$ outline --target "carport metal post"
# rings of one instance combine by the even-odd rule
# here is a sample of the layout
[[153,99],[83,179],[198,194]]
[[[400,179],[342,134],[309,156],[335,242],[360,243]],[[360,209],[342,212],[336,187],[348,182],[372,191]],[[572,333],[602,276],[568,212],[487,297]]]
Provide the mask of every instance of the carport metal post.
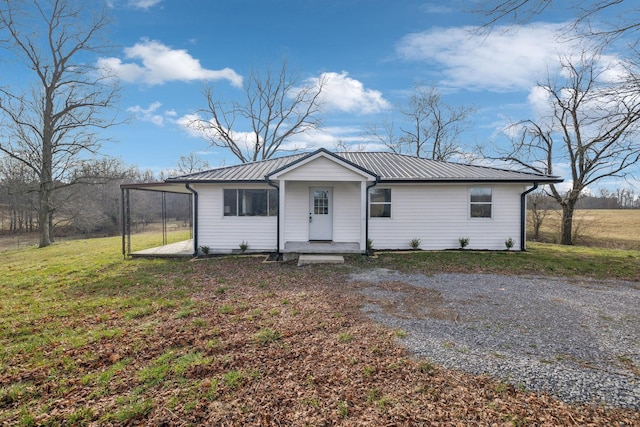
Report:
[[122,227],[122,253],[124,257],[125,257],[131,253],[131,240],[130,235],[131,231],[130,222],[131,211],[130,206],[130,192],[128,188],[121,188],[121,221]]

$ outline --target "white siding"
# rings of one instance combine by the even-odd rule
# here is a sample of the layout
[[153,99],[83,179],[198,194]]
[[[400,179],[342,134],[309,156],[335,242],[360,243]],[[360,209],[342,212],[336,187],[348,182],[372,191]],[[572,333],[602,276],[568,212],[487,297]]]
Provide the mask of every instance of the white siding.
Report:
[[287,181],[285,185],[286,190],[284,220],[284,241],[309,241],[309,187],[323,187],[332,188],[333,200],[333,242],[361,242],[361,220],[362,216],[360,204],[361,191],[359,182],[293,182]]
[[459,237],[469,237],[469,249],[479,249],[500,250],[505,249],[504,241],[510,237],[514,239],[514,249],[520,249],[520,195],[526,189],[520,185],[475,185],[493,187],[492,219],[469,218],[469,200],[468,189],[474,185],[461,184],[433,185],[400,185],[386,186],[380,183],[379,188],[391,188],[391,218],[369,218],[369,238],[373,240],[374,249],[409,249],[409,241],[414,238],[421,238],[421,250],[437,250],[459,248]]
[[[379,184],[379,188],[392,188],[391,218],[369,218],[369,235],[375,249],[409,249],[409,241],[414,238],[421,239],[423,250],[455,249],[459,247],[458,238],[467,236],[470,240],[469,249],[505,250],[504,241],[511,236],[515,241],[514,250],[520,249],[520,195],[526,188],[521,185],[496,184],[491,186],[493,190],[492,219],[469,218],[469,200],[468,189],[474,185],[460,184],[401,184],[389,185]],[[198,246],[209,246],[211,253],[225,253],[240,249],[239,245],[243,240],[249,242],[249,251],[273,251],[276,247],[277,217],[232,217],[223,215],[223,188],[272,188],[265,184],[193,184],[193,188],[198,192]],[[338,242],[363,242],[362,220],[364,213],[361,208],[361,182],[315,181],[298,182],[286,181],[285,188],[284,209],[281,213],[282,219],[282,243],[289,241],[307,241],[309,236],[309,187],[327,186],[333,188],[333,241]],[[333,169],[340,169],[349,171],[333,164]]]
[[320,157],[281,175],[278,179],[290,181],[343,181],[362,181],[367,178],[331,160],[324,157]]
[[309,234],[309,184],[297,182],[286,182],[285,210],[282,224],[284,227],[284,241],[307,241]]
[[226,253],[239,249],[240,244],[243,240],[249,243],[249,251],[273,251],[276,247],[277,216],[262,217],[256,216],[250,217],[223,216],[223,189],[248,188],[254,189],[259,188],[272,188],[265,184],[195,184],[191,186],[198,192],[198,246],[208,246],[211,253]]
[[334,191],[333,195],[334,203],[333,220],[334,218],[334,233],[333,240],[336,242],[360,242],[361,230],[360,182],[346,182],[344,183],[335,183],[333,187]]

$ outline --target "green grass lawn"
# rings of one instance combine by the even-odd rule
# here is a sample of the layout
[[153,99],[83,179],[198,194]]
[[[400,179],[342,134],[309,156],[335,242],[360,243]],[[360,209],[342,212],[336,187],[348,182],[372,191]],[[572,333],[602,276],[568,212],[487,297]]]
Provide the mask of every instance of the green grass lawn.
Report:
[[378,259],[352,258],[359,265],[369,265],[408,271],[418,271],[426,273],[453,272],[463,272],[509,274],[524,274],[566,276],[584,276],[602,279],[612,278],[635,281],[640,281],[640,251],[632,250],[621,250],[537,243],[528,243],[528,252],[484,251],[419,251],[406,253],[386,252],[378,254]]
[[[226,356],[216,353],[223,336],[230,339],[210,317],[229,319],[230,325],[247,331],[248,342],[259,349],[292,336],[283,330],[297,322],[288,320],[277,323],[284,315],[299,316],[305,313],[308,295],[296,289],[296,280],[313,283],[319,271],[338,282],[345,268],[320,267],[316,270],[298,269],[291,264],[264,265],[250,257],[199,261],[160,259],[122,259],[120,237],[61,242],[42,249],[32,247],[2,252],[0,271],[0,424],[37,425],[45,418],[52,425],[84,425],[91,422],[124,424],[144,417],[173,401],[166,391],[157,395],[164,403],[155,402],[157,390],[164,391],[168,382],[180,393],[181,405],[176,411],[188,411],[191,404],[199,405],[227,392],[233,393],[237,385],[257,381],[261,372],[233,367],[233,359],[243,355]],[[527,253],[458,251],[395,253],[380,253],[377,258],[349,257],[346,268],[381,267],[429,274],[443,272],[479,272],[503,274],[540,274],[640,280],[640,251],[623,251],[539,244],[531,244]],[[191,377],[199,365],[231,366],[217,377],[197,379]],[[247,300],[235,293],[239,282],[256,294],[255,300]],[[168,325],[174,328],[153,352],[148,349]],[[206,304],[194,296],[206,288],[214,295]],[[181,337],[194,333],[202,338],[199,345]],[[136,245],[148,247],[154,245],[138,235]],[[283,296],[279,293],[282,286],[294,293]],[[226,265],[226,271],[216,270],[216,265]],[[219,307],[210,304],[220,298]],[[272,304],[271,308],[261,307],[266,303]],[[346,345],[343,339],[335,345]],[[330,316],[334,321],[347,322]]]

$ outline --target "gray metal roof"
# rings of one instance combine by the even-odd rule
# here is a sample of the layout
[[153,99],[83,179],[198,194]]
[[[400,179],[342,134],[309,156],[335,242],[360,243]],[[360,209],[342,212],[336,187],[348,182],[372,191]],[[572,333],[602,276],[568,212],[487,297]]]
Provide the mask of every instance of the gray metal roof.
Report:
[[265,181],[265,176],[276,170],[286,166],[295,161],[306,157],[308,153],[294,155],[232,166],[216,168],[206,171],[180,176],[169,178],[166,182],[231,182],[246,181],[250,182]]
[[166,182],[264,182],[267,175],[321,152],[343,159],[379,177],[380,182],[418,182],[422,181],[441,182],[458,182],[462,181],[479,182],[561,182],[560,177],[488,167],[439,161],[386,152],[356,152],[332,153],[323,149],[314,152],[288,156],[234,166],[218,168],[203,172],[170,178]]

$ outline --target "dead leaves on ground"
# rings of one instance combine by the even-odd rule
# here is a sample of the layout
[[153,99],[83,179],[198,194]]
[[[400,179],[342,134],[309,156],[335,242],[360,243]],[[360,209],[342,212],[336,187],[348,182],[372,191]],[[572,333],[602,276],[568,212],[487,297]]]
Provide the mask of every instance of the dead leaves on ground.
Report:
[[92,313],[69,321],[87,328],[108,328],[119,331],[83,346],[63,348],[55,343],[41,348],[47,363],[23,368],[19,357],[4,363],[12,367],[0,381],[0,421],[4,424],[65,425],[373,425],[639,425],[639,412],[569,405],[545,395],[528,393],[486,377],[477,377],[443,369],[424,360],[415,360],[395,342],[395,334],[360,315],[358,296],[340,273],[328,267],[297,268],[289,264],[264,264],[253,258],[222,258],[193,262],[179,278],[193,284],[194,293],[185,297],[182,305],[157,305],[132,317],[108,307],[103,315]]

